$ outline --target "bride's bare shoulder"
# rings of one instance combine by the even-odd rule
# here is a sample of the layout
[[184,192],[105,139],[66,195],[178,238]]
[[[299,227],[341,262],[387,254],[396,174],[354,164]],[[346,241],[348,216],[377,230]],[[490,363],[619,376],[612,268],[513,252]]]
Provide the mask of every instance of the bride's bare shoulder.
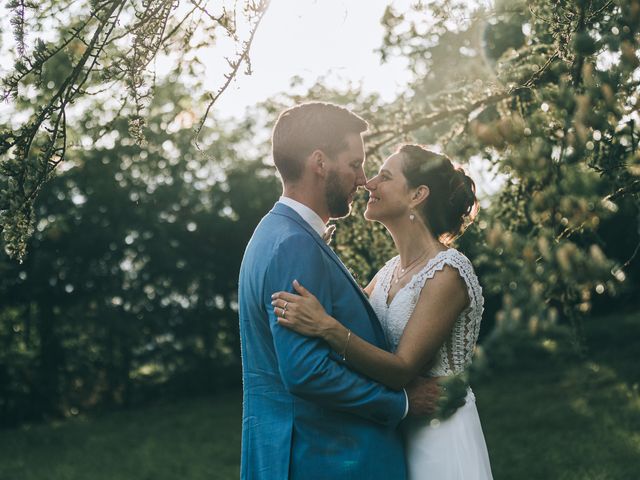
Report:
[[367,297],[371,297],[371,295],[375,287],[380,271],[378,271],[374,277],[369,283],[363,290]]

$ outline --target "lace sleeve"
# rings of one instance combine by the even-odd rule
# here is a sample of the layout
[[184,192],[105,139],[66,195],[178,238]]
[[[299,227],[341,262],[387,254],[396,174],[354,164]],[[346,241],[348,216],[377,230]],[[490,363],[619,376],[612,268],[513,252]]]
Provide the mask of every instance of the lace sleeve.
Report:
[[471,363],[479,332],[484,305],[482,290],[472,265],[468,258],[456,250],[450,249],[439,253],[429,262],[422,271],[412,279],[411,287],[414,291],[412,298],[415,307],[420,293],[428,280],[434,277],[436,273],[443,270],[446,265],[456,269],[466,285],[469,299],[469,304],[456,321],[450,337],[441,348],[431,373],[435,375],[448,375],[462,371]]

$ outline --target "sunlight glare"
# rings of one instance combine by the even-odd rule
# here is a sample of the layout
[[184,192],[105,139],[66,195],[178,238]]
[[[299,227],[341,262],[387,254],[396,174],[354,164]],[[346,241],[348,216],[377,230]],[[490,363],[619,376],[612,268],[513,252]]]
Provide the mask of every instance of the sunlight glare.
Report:
[[[241,74],[215,105],[218,112],[226,116],[241,116],[245,107],[254,104],[282,92],[291,92],[291,80],[297,76],[303,80],[296,92],[301,94],[319,78],[328,86],[339,87],[351,83],[360,84],[366,93],[378,92],[384,100],[390,101],[408,84],[410,77],[405,59],[392,59],[388,64],[381,64],[379,56],[374,50],[381,46],[384,31],[380,23],[385,8],[390,2],[381,0],[362,2],[339,0],[300,0],[296,1],[274,0],[271,5],[256,35],[251,52],[253,73],[249,76]],[[207,84],[211,86],[221,83],[220,65],[217,54],[208,56],[210,62],[205,60]],[[401,8],[409,4],[409,0],[391,2]]]

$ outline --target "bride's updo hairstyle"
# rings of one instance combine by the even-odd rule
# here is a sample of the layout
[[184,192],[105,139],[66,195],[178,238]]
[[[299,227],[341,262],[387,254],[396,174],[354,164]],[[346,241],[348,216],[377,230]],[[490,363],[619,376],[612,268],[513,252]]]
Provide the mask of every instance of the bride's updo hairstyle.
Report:
[[416,209],[423,219],[433,235],[445,244],[449,244],[463,232],[473,221],[477,214],[479,206],[475,193],[475,184],[460,166],[456,168],[448,157],[428,150],[418,145],[406,144],[399,148],[398,153],[402,153],[402,170],[410,188],[416,188],[421,185],[427,186],[430,192],[428,198]]

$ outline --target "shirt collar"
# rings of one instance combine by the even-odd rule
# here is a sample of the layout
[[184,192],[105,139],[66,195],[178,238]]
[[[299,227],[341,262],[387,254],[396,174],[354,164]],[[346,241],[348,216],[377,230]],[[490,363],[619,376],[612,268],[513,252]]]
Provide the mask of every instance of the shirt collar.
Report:
[[325,224],[317,213],[307,206],[295,200],[288,197],[280,196],[279,202],[291,208],[303,218],[320,237],[322,237],[326,228]]

